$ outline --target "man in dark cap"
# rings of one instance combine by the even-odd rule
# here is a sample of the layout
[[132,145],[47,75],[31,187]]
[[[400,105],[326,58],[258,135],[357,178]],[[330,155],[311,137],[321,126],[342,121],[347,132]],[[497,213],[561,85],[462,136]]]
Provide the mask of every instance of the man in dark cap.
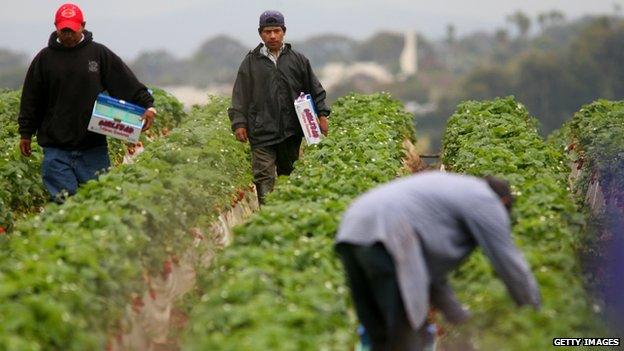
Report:
[[311,94],[318,113],[321,132],[326,136],[328,132],[328,118],[330,111],[325,101],[326,93],[313,71],[309,61],[304,55],[292,49],[291,45],[283,42],[286,31],[284,17],[279,11],[265,11],[260,15],[258,32],[263,42],[247,54],[240,66],[232,94],[232,104],[228,111],[234,134],[240,142],[250,142],[252,151],[252,170],[260,204],[264,203],[264,196],[272,190],[277,175],[289,175],[292,171],[294,162],[298,159],[300,146],[303,135],[293,103],[300,93]]
[[343,216],[338,232],[336,249],[344,265],[358,317],[371,338],[373,350],[414,351],[423,350],[426,336],[426,317],[431,305],[440,310],[450,323],[464,322],[469,316],[456,299],[447,281],[447,274],[459,266],[479,245],[507,287],[512,298],[520,305],[540,306],[539,290],[527,263],[512,241],[509,216],[513,199],[508,183],[493,177],[479,178],[463,175],[430,171],[396,180],[372,190],[361,196],[352,203]]
[[61,203],[65,196],[76,193],[78,185],[95,178],[99,172],[104,171],[110,166],[106,137],[87,130],[94,103],[98,94],[107,91],[111,96],[137,104],[147,109],[143,116],[145,130],[150,128],[156,114],[153,104],[154,100],[146,88],[134,75],[121,59],[106,47],[93,41],[92,33],[86,30],[82,10],[74,4],[64,4],[57,10],[54,22],[56,29],[49,38],[48,46],[40,51],[33,60],[25,77],[18,121],[21,138],[19,146],[22,154],[27,157],[31,155],[31,138],[36,133],[38,144],[43,148],[44,156],[42,167],[43,181],[53,200]]

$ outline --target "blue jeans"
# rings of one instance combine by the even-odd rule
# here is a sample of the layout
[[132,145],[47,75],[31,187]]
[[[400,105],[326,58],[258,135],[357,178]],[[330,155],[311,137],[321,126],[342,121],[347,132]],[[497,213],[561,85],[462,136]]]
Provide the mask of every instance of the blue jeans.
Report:
[[44,156],[42,166],[42,172],[43,182],[51,197],[52,201],[62,203],[67,195],[72,195],[76,193],[78,186],[92,179],[96,179],[98,175],[105,172],[110,166],[110,160],[108,154],[108,148],[104,145],[85,150],[66,150],[50,147],[44,147]]

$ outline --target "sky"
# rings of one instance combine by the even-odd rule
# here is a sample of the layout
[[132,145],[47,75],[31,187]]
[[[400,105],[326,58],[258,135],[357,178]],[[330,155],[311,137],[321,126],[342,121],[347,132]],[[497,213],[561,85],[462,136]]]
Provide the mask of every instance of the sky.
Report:
[[[125,59],[133,59],[141,52],[165,49],[180,58],[188,57],[208,38],[221,34],[226,34],[238,39],[244,44],[251,47],[259,42],[257,31],[259,13],[267,9],[276,9],[285,14],[287,30],[287,41],[297,41],[316,35],[329,33],[346,35],[356,39],[364,39],[381,30],[397,31],[414,30],[431,39],[443,38],[449,23],[455,24],[459,36],[479,30],[492,30],[496,28],[513,28],[504,18],[517,10],[522,10],[533,18],[539,13],[557,9],[564,13],[569,20],[589,14],[614,14],[615,3],[624,8],[624,0],[411,0],[307,0],[263,0],[259,1],[235,0],[87,0],[74,2],[83,9],[87,29],[93,32],[94,40],[104,44]],[[32,58],[46,43],[53,28],[54,12],[64,2],[45,0],[0,0],[0,47],[23,53]]]

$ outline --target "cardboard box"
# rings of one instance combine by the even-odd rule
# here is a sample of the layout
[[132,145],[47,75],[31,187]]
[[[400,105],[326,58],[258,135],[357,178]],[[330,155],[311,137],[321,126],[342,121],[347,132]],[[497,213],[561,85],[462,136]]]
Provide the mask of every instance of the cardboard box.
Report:
[[323,136],[320,129],[318,118],[311,95],[302,93],[295,101],[294,103],[297,115],[300,123],[307,143],[310,144],[317,144],[322,140]]
[[145,109],[139,106],[103,94],[99,94],[96,100],[88,127],[89,131],[105,135],[133,143],[138,143],[143,123],[140,117],[144,114]]

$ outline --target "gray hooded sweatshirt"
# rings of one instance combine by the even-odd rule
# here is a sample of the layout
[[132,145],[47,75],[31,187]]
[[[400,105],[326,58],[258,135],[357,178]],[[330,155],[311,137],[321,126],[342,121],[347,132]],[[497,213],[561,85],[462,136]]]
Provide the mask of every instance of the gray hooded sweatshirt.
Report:
[[413,328],[419,328],[425,321],[431,300],[447,317],[457,315],[460,307],[446,281],[447,274],[454,269],[479,245],[508,289],[511,296],[520,305],[529,304],[538,308],[540,304],[539,290],[527,263],[512,241],[509,216],[498,196],[483,179],[469,176],[431,171],[395,180],[370,191],[356,199],[344,214],[339,229],[336,242],[360,245],[371,245],[378,242],[382,243],[393,258],[397,272],[397,277],[408,319]]

